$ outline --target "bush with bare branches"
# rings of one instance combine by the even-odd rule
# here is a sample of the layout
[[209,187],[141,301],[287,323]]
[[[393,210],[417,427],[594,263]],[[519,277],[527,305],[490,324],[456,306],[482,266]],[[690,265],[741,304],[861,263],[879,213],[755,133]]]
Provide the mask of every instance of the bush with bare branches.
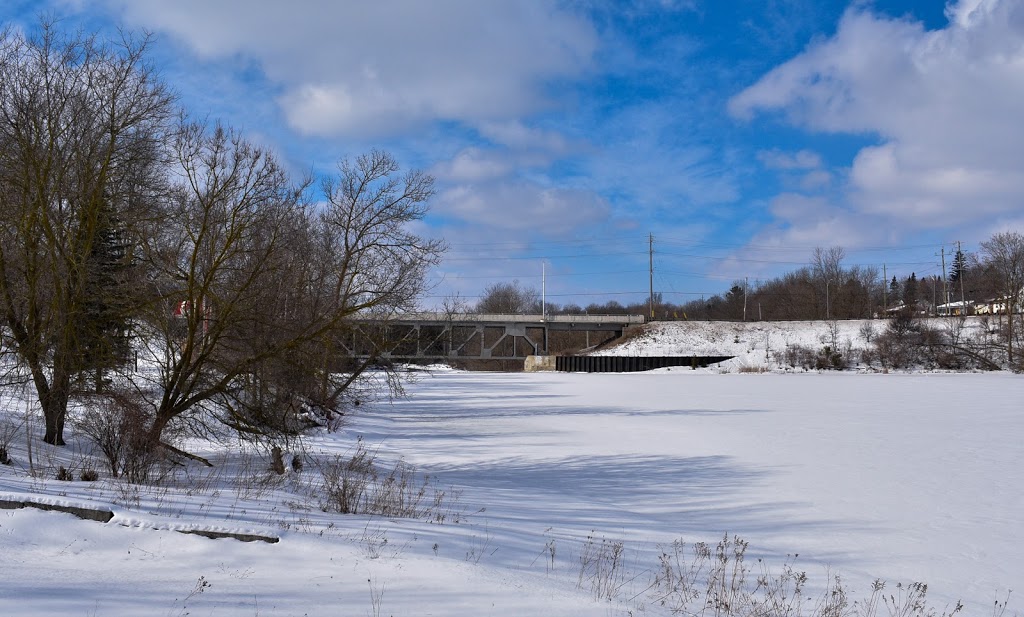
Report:
[[150,479],[151,470],[158,460],[159,452],[150,439],[148,429],[152,418],[144,400],[139,395],[121,391],[116,391],[93,397],[90,404],[77,423],[77,428],[91,439],[103,455],[114,477],[123,477],[130,482],[141,483]]

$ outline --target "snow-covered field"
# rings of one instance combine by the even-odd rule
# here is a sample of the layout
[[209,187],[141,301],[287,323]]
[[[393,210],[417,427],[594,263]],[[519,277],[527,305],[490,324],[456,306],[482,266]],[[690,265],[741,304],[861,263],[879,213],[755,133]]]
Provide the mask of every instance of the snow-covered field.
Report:
[[[350,453],[357,434],[385,461],[403,458],[457,496],[444,523],[323,513],[308,490],[316,471],[311,464],[276,481],[266,471],[268,460],[189,445],[218,464],[214,469],[188,468],[192,488],[145,488],[114,482],[58,482],[52,478],[57,464],[81,464],[87,444],[75,437],[59,452],[34,440],[31,453],[37,477],[28,476],[28,450],[23,436],[10,444],[14,466],[0,466],[0,498],[108,507],[116,516],[107,524],[32,509],[0,510],[0,615],[526,615],[667,615],[650,593],[659,551],[674,540],[716,542],[727,532],[751,542],[748,557],[761,557],[777,573],[788,558],[808,574],[812,587],[839,573],[852,600],[868,596],[873,579],[885,579],[894,594],[896,582],[926,581],[930,603],[940,610],[961,598],[969,615],[992,615],[993,602],[1024,583],[1024,413],[1024,378],[1006,373],[928,374],[800,373],[741,374],[727,367],[628,374],[487,374],[442,370],[421,374],[403,399],[364,404],[342,432],[311,437],[302,445],[309,453]],[[580,580],[580,562],[603,542],[625,547],[612,601],[597,598],[590,582]],[[174,531],[199,528],[280,536],[277,544],[197,537]],[[2,407],[9,421],[23,419],[25,404],[9,398]],[[650,341],[668,354],[678,343]],[[1008,616],[1022,605],[1012,594]],[[791,338],[818,336],[789,329]],[[736,346],[734,332],[722,336]]]
[[[621,344],[595,353],[607,355],[645,355],[650,356],[669,355],[733,355],[748,365],[763,365],[770,362],[774,353],[792,344],[817,349],[832,342],[832,327],[834,323],[837,346],[841,349],[848,343],[855,349],[861,349],[870,344],[864,334],[878,334],[884,330],[886,322],[882,320],[837,320],[833,321],[750,322],[695,321],[679,322],[656,322],[643,326],[645,332]],[[926,321],[942,328],[946,319],[934,319]],[[971,318],[970,323],[973,328],[978,328],[979,320]]]

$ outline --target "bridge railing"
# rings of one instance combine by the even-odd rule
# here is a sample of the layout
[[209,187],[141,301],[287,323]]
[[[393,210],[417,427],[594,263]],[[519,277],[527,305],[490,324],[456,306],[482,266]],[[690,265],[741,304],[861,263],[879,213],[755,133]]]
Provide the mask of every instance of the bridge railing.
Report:
[[[641,315],[552,315],[530,314],[499,314],[423,312],[401,314],[389,316],[385,321],[390,322],[458,322],[462,323],[473,322],[518,323],[563,323],[592,324],[613,323],[634,325],[645,323],[645,317]],[[368,317],[364,321],[381,321]]]
[[481,359],[524,359],[528,356],[547,354],[552,333],[571,332],[587,334],[586,345],[590,346],[590,333],[599,333],[597,342],[621,336],[626,329],[645,323],[642,315],[572,315],[456,314],[436,312],[420,312],[373,318],[354,319],[352,332],[343,343],[349,355],[361,355],[362,351],[393,357],[469,357]]

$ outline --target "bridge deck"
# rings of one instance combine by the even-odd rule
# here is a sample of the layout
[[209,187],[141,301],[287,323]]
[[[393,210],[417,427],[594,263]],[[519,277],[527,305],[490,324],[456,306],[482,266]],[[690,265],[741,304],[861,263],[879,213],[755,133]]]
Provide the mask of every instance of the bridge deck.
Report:
[[[547,354],[550,331],[603,332],[619,337],[627,327],[644,324],[644,317],[639,315],[526,315],[500,314],[452,314],[428,312],[392,316],[382,320],[366,318],[354,321],[364,329],[365,342],[372,340],[385,342],[374,346],[379,357],[395,359],[434,358],[489,359],[524,359],[528,356]],[[354,355],[364,356],[370,353],[355,336],[348,351]]]
[[[525,325],[529,327],[542,327],[554,330],[584,329],[595,330],[618,330],[631,325],[639,325],[646,322],[643,315],[551,315],[529,314],[525,315],[511,314],[479,314],[469,313],[449,314],[437,312],[425,312],[391,316],[384,320],[387,324],[399,325],[502,325],[506,324]],[[362,323],[380,323],[375,319],[355,320]]]

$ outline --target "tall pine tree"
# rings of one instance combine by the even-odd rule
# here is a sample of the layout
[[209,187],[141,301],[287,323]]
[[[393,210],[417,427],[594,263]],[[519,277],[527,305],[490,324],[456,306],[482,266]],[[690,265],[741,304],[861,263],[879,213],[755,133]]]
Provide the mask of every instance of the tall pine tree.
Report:
[[966,269],[966,262],[965,257],[962,251],[957,250],[952,261],[950,275],[950,282],[957,283],[964,274]]
[[903,299],[905,306],[912,309],[916,308],[919,298],[918,281],[914,272],[905,280],[903,291]]
[[96,235],[87,263],[86,288],[81,317],[79,321],[78,364],[77,368],[83,381],[92,377],[94,389],[98,392],[104,389],[106,372],[127,362],[129,351],[128,333],[129,323],[131,263],[126,235],[108,205],[100,213]]

